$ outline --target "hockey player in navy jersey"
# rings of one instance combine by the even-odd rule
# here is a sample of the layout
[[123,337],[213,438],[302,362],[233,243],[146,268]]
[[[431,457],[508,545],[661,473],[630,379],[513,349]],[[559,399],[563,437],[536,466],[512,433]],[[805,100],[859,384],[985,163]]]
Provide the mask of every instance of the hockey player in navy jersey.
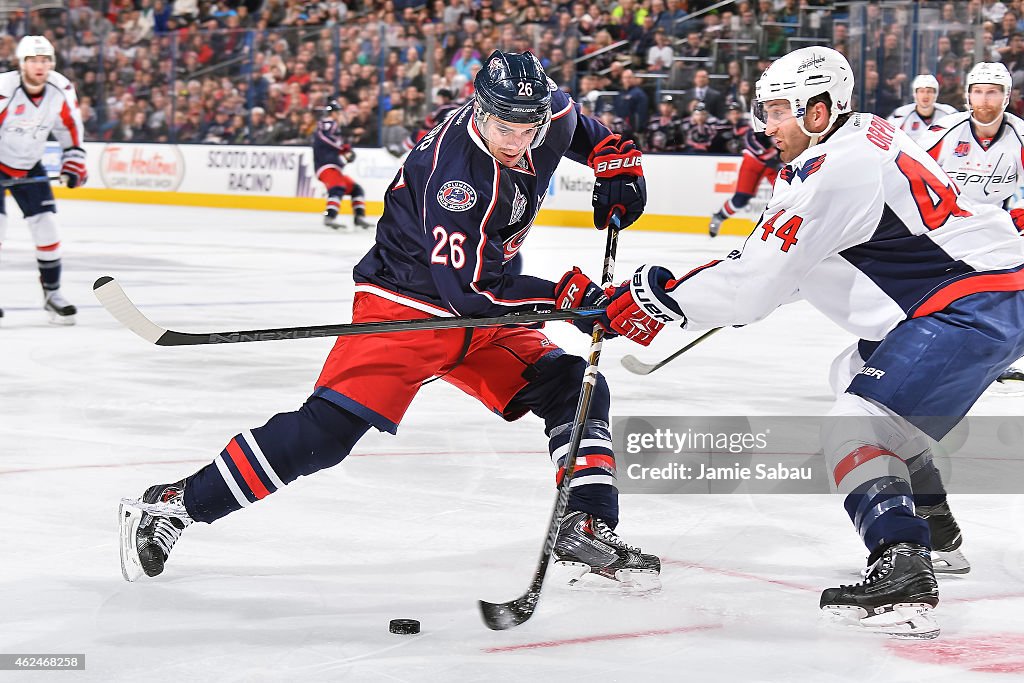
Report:
[[367,229],[373,226],[365,217],[365,193],[362,187],[343,171],[345,165],[355,160],[355,153],[344,139],[342,127],[343,108],[337,100],[331,100],[324,109],[324,116],[320,121],[312,140],[315,172],[318,178],[327,188],[328,197],[323,219],[325,225],[336,230],[345,226],[338,218],[341,201],[346,194],[350,194],[355,226]]
[[[578,105],[551,83],[534,55],[493,52],[475,78],[475,97],[415,147],[387,191],[374,245],[355,268],[354,323],[440,316],[494,316],[516,311],[601,305],[606,294],[575,267],[555,282],[515,272],[516,256],[534,222],[557,164],[565,157],[595,169],[593,200],[595,226],[606,229],[615,213],[624,228],[641,216],[647,199],[639,150],[580,112]],[[370,427],[393,434],[423,383],[435,376],[455,386],[510,422],[531,411],[544,420],[553,465],[560,471],[565,462],[586,362],[559,349],[537,329],[512,326],[339,337],[309,398],[299,410],[275,415],[263,426],[234,435],[214,462],[179,482],[150,486],[138,501],[126,501],[121,510],[121,559],[126,580],[161,574],[170,551],[183,529],[194,521],[210,523],[259,500],[298,478],[340,463]],[[660,560],[624,543],[614,531],[619,518],[614,457],[609,429],[609,391],[599,375],[571,484],[571,494],[554,551],[556,561],[577,579],[648,588],[657,586]],[[588,334],[593,324],[577,323]]]
[[1024,354],[1024,245],[1006,211],[967,199],[931,156],[883,118],[850,110],[854,84],[851,66],[841,54],[829,48],[809,47],[792,52],[771,65],[756,84],[754,123],[776,138],[783,163],[769,203],[743,249],[677,277],[664,267],[644,265],[611,296],[606,312],[611,330],[647,345],[665,323],[695,330],[756,322],[785,302],[802,298],[862,340],[840,358],[855,363],[822,431],[831,487],[844,496],[844,505],[870,555],[864,583],[824,590],[819,607],[867,629],[908,637],[934,637],[940,631],[929,613],[939,598],[929,550],[933,541],[930,523],[915,514],[915,504],[934,505],[945,497],[931,486],[934,469],[923,468],[920,455],[957,425],[985,389],[1009,363]]
[[744,146],[741,164],[734,193],[717,212],[713,214],[709,224],[709,236],[716,237],[719,233],[723,222],[732,217],[740,210],[745,207],[756,194],[763,177],[770,185],[774,184],[781,162],[773,140],[762,132],[758,132],[749,126],[744,133]]

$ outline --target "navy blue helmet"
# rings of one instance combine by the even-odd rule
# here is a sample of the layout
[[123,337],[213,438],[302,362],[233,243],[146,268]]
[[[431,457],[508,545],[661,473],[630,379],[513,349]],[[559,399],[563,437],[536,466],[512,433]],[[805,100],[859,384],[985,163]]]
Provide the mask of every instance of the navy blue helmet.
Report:
[[488,58],[476,75],[474,83],[478,124],[493,116],[506,122],[521,124],[536,124],[539,129],[532,146],[537,147],[542,143],[551,119],[551,91],[550,82],[537,58],[529,51],[522,53],[501,52],[496,50]]

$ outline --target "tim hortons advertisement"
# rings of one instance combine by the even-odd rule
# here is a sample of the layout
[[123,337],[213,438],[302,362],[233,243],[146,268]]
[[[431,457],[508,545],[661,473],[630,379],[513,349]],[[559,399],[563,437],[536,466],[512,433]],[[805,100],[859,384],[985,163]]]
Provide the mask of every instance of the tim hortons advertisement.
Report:
[[111,144],[103,148],[98,160],[99,174],[103,186],[113,189],[163,191],[173,192],[180,188],[185,174],[185,165],[181,154],[176,146],[159,144],[145,145],[129,145]]

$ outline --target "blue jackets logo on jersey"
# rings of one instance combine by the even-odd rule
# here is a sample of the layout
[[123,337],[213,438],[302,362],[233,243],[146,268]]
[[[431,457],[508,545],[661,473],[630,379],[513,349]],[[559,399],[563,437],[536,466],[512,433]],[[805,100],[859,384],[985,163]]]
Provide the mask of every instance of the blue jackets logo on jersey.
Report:
[[442,185],[438,193],[437,198],[438,203],[447,210],[458,212],[466,211],[474,206],[477,200],[477,195],[474,189],[467,183],[460,181],[450,181]]

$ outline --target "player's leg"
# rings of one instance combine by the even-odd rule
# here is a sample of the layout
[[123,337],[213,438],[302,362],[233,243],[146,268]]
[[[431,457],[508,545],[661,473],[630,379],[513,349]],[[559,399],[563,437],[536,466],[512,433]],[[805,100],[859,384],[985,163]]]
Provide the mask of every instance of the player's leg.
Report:
[[[445,375],[444,379],[475,397],[507,420],[515,420],[530,410],[544,420],[551,459],[557,469],[556,482],[560,482],[569,448],[586,362],[555,347],[537,330],[521,328],[502,328],[495,330],[477,330],[464,362]],[[628,587],[646,590],[657,587],[657,575],[660,571],[660,559],[625,543],[614,531],[619,519],[618,494],[615,479],[615,459],[609,427],[609,390],[603,376],[599,375],[594,389],[589,417],[585,423],[570,487],[570,497],[555,549],[556,560],[574,571],[572,582],[587,574],[620,582]]]
[[[923,437],[939,441],[960,421],[988,385],[1013,358],[1024,354],[1024,292],[975,293],[950,303],[939,316],[914,317],[898,325],[868,357],[869,371],[857,374],[831,414],[825,430],[825,451],[835,488],[846,495],[845,506],[871,555],[865,583],[826,590],[821,599],[822,609],[861,616],[861,625],[874,626],[913,637],[934,637],[939,630],[928,623],[927,612],[938,600],[929,550],[931,544],[929,524],[915,516],[909,463],[919,452]],[[930,494],[922,479],[922,497]]]
[[365,191],[360,185],[350,178],[346,176],[350,184],[350,188],[349,193],[351,197],[351,201],[354,218],[353,222],[355,227],[366,229],[372,228],[373,224],[366,218],[365,203]]
[[[69,303],[61,291],[61,246],[56,215],[55,201],[49,184],[41,182],[11,187],[10,192],[22,210],[36,246],[36,256],[43,296],[43,308],[47,313],[51,323],[65,325],[74,325],[77,308]],[[40,164],[31,170],[29,175],[45,175],[45,171]]]
[[762,176],[767,167],[755,157],[746,152],[743,156],[734,193],[712,217],[709,226],[709,235],[714,238],[719,234],[722,223],[747,205],[756,192]]
[[346,227],[338,218],[341,203],[345,194],[351,190],[351,179],[346,177],[337,166],[326,166],[318,169],[317,176],[327,189],[327,198],[325,211],[323,215],[323,224],[334,229]]
[[[261,427],[235,434],[214,461],[180,482],[150,486],[138,501],[125,501],[121,508],[121,553],[123,574],[128,581],[161,573],[171,549],[185,527],[196,521],[210,523],[259,501],[297,479],[340,463],[370,427],[393,433],[423,381],[437,372],[449,358],[458,356],[462,330],[339,337],[329,355],[313,394],[299,410],[277,414]],[[353,322],[361,322],[428,317],[425,313],[363,293],[357,293],[353,305]]]
[[[928,522],[932,547],[931,556],[935,573],[969,573],[970,565],[960,548],[962,541],[961,531],[949,506],[945,488],[939,472],[934,463],[929,441],[923,434],[920,439],[908,444],[902,454],[909,470],[915,513]],[[855,377],[862,372],[866,364],[864,357],[869,358],[879,343],[862,340],[845,349],[832,363],[829,379],[834,393],[838,397],[844,394]],[[869,373],[876,369],[869,367]]]

